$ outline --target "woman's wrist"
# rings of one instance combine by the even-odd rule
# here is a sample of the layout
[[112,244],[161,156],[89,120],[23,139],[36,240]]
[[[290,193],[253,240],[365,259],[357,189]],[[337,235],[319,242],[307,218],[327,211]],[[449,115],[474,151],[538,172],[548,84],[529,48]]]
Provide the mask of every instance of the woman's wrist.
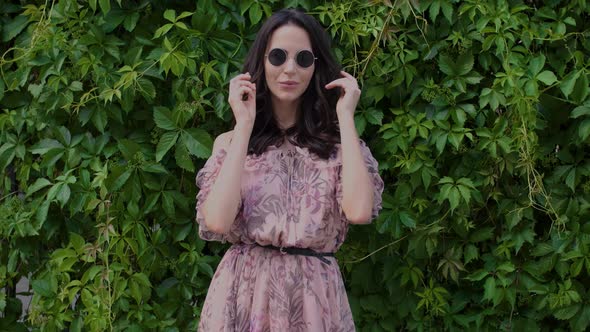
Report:
[[234,126],[234,132],[247,133],[248,135],[252,132],[253,126],[255,124],[251,123],[239,123]]
[[353,112],[343,111],[337,111],[337,116],[338,120],[341,125],[343,124],[350,123],[354,124],[354,117]]

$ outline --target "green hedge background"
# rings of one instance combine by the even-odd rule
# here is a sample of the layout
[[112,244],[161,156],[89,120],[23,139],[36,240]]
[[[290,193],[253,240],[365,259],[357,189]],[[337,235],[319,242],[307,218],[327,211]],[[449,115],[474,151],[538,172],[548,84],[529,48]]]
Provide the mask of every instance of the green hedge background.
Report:
[[[194,220],[195,174],[210,154],[214,136],[230,129],[232,116],[227,103],[228,82],[238,71],[257,30],[266,17],[282,7],[301,7],[320,20],[334,39],[334,52],[347,70],[358,78],[364,92],[355,117],[357,128],[376,156],[386,184],[382,214],[369,226],[353,226],[339,257],[358,331],[583,331],[590,325],[590,95],[590,5],[586,0],[510,1],[445,0],[261,1],[50,0],[12,1],[0,5],[0,330],[19,331],[180,331],[195,330],[210,278],[227,245],[200,241]],[[14,286],[23,276],[31,280],[32,303],[24,314]]]

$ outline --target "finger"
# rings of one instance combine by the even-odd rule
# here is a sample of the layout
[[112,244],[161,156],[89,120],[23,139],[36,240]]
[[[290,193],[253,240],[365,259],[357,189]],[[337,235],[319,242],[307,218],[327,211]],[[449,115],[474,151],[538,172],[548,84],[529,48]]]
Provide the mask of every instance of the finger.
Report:
[[344,82],[345,84],[346,80],[345,78],[339,78],[341,79],[337,79],[327,84],[326,84],[325,88],[327,89],[331,89],[335,87],[344,87]]
[[242,86],[238,91],[240,98],[241,99],[243,100],[244,95],[245,95],[249,96],[247,97],[254,96],[255,93],[254,90],[249,87],[245,86]]
[[232,91],[238,93],[239,93],[239,89],[243,87],[247,87],[255,91],[256,90],[256,86],[254,83],[247,81],[242,81],[236,83],[230,87],[230,94],[232,94]]
[[251,82],[247,80],[240,80],[234,83],[238,87],[244,86],[255,87],[255,83]]
[[340,74],[345,77],[353,79],[356,81],[356,78],[347,72],[345,71],[340,71]]
[[230,83],[235,82],[248,81],[251,79],[251,75],[248,73],[243,73],[245,74],[240,74],[236,76],[230,80]]

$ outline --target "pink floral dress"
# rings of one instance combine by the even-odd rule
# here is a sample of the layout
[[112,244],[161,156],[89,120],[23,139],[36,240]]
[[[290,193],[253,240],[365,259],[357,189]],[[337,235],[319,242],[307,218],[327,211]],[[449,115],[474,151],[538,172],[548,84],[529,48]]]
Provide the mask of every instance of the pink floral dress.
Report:
[[[196,182],[200,190],[197,196],[196,217],[199,227],[199,234],[202,239],[233,243],[220,262],[209,287],[199,323],[199,331],[211,332],[264,331],[319,331],[347,332],[355,330],[351,311],[339,268],[335,257],[324,257],[331,262],[327,264],[316,257],[284,254],[276,250],[261,247],[255,244],[307,248],[320,252],[335,252],[342,244],[348,231],[348,222],[341,208],[342,193],[341,174],[342,162],[340,144],[328,160],[321,159],[307,149],[292,145],[287,142],[280,147],[271,146],[260,156],[247,156],[241,186],[241,201],[237,215],[229,233],[222,235],[207,231],[200,210],[220,170],[227,151],[222,149],[210,157],[202,169],[197,173]],[[374,185],[374,206],[372,210],[372,220],[378,215],[382,201],[383,182],[378,173],[378,164],[365,144],[361,139],[361,149]]]

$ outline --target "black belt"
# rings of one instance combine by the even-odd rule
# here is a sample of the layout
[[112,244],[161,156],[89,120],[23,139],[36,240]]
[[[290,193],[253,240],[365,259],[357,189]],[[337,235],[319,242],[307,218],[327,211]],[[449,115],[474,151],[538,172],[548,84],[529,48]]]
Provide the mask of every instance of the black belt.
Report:
[[313,250],[308,248],[288,247],[278,247],[271,245],[262,245],[255,243],[261,247],[280,251],[282,254],[297,255],[311,256],[316,257],[324,263],[329,265],[332,263],[324,256],[328,256],[335,257],[334,253],[330,252],[325,253],[317,252]]

